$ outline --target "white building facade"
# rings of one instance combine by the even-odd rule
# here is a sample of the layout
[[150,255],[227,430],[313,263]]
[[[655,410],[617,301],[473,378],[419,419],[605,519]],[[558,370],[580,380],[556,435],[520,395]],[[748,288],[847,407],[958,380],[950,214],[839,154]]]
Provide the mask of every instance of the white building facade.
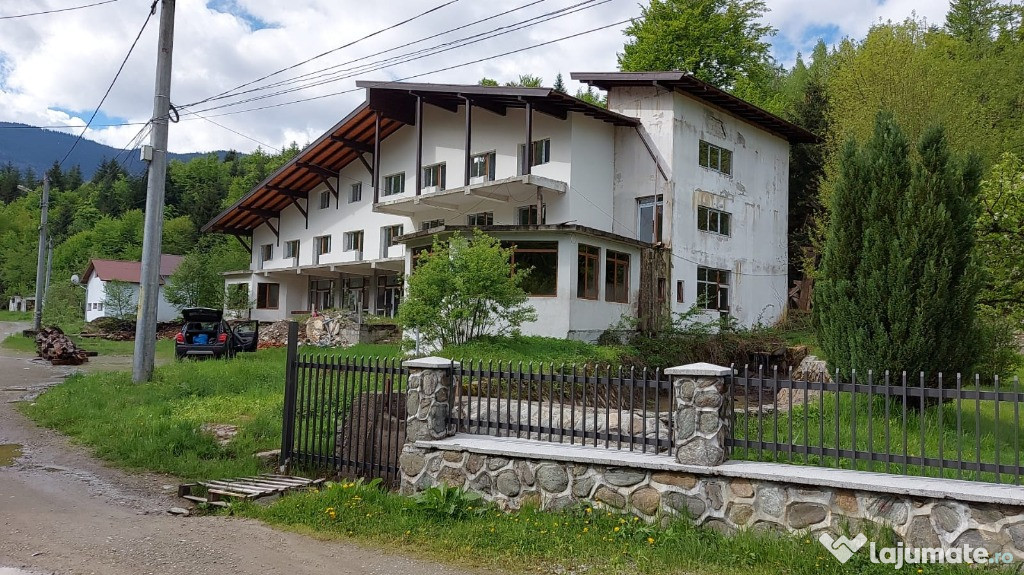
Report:
[[[107,306],[107,287],[111,281],[119,281],[127,283],[131,291],[131,307],[137,306],[140,288],[141,262],[115,260],[91,259],[81,279],[81,285],[86,288],[85,321],[89,322],[102,317],[112,317],[115,313]],[[169,303],[164,296],[164,285],[166,280],[177,268],[183,260],[182,256],[170,255],[161,255],[157,318],[157,322],[168,322],[180,317],[180,310]]]
[[369,314],[393,315],[402,300],[404,276],[411,272],[414,252],[429,245],[433,237],[479,228],[514,247],[516,264],[533,267],[527,287],[539,319],[522,330],[530,334],[591,340],[625,316],[648,322],[701,302],[711,315],[729,313],[742,324],[769,323],[781,316],[786,300],[789,143],[814,140],[811,134],[680,73],[628,74],[578,74],[573,77],[610,91],[607,110],[546,88],[361,82],[368,100],[203,229],[235,235],[252,250],[251,269],[226,274],[227,289],[244,291],[252,303],[252,318],[270,322],[315,309],[343,307]]

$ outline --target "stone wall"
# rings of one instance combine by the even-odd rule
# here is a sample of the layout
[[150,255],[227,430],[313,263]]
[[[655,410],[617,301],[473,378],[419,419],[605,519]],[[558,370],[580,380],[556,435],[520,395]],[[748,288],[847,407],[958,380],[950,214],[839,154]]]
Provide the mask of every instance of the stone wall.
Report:
[[636,515],[648,521],[679,514],[690,517],[697,523],[723,532],[745,529],[798,532],[858,533],[864,521],[890,526],[908,545],[927,547],[968,545],[1013,553],[1017,559],[1024,559],[1024,506],[978,503],[763,480],[700,475],[677,471],[614,466],[484,454],[462,449],[423,448],[407,445],[400,461],[403,493],[411,494],[441,483],[469,489],[508,510],[530,505],[556,510],[580,503]]

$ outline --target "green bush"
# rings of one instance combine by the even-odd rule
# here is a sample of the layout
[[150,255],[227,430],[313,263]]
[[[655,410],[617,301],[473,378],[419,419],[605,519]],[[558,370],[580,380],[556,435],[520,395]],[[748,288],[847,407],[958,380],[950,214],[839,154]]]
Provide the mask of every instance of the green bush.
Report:
[[984,378],[988,379],[995,375],[1003,377],[1012,374],[1024,364],[1024,358],[1020,353],[1015,336],[1017,325],[1015,321],[990,309],[982,307],[979,311],[976,321],[977,341],[979,352],[975,369]]

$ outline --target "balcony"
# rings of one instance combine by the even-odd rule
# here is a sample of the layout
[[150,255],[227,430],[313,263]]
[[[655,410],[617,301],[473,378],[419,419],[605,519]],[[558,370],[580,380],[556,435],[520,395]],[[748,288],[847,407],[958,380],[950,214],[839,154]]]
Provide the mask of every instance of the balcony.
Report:
[[492,202],[508,205],[537,202],[537,191],[554,193],[560,196],[567,193],[568,187],[567,183],[540,176],[531,174],[471,184],[467,186],[432,191],[424,190],[418,195],[406,193],[384,199],[374,205],[375,212],[412,217],[420,210],[431,208],[461,213],[483,202]]

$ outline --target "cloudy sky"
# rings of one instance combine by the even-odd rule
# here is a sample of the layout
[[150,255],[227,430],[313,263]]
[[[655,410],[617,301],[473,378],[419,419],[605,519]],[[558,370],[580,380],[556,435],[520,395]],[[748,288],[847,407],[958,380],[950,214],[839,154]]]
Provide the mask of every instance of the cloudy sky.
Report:
[[[317,137],[363,99],[354,80],[401,79],[417,75],[417,81],[473,83],[485,76],[505,81],[524,73],[538,75],[550,86],[558,72],[587,71],[613,71],[624,39],[620,22],[639,14],[638,0],[177,0],[171,101],[180,109],[181,121],[170,128],[170,150],[178,152],[281,147],[295,141],[301,146]],[[42,126],[83,125],[97,106],[147,18],[152,0],[0,0],[0,120]],[[808,53],[819,37],[832,44],[846,36],[860,38],[878,20],[902,20],[913,13],[931,23],[942,24],[948,0],[767,0],[770,11],[765,19],[780,32],[772,41],[777,60],[789,66],[798,52]],[[152,113],[159,7],[148,23],[86,137],[121,149],[131,143]],[[98,3],[88,8],[21,17],[25,14],[71,8]],[[574,35],[578,36],[508,55],[501,54]],[[214,98],[232,90],[235,96]],[[304,65],[295,65],[326,52]]]

